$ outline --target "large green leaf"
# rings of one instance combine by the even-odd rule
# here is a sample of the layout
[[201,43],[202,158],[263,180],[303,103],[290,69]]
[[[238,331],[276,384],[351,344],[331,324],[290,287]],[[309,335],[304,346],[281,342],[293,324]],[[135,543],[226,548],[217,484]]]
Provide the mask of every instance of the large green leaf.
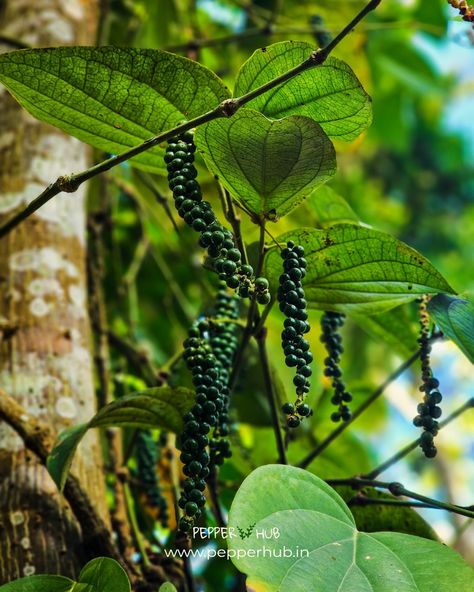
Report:
[[100,557],[92,560],[81,570],[79,577],[79,582],[87,584],[92,587],[94,592],[130,592],[131,588],[129,580],[122,566],[116,561],[110,558],[104,557]]
[[118,426],[130,426],[142,428],[160,428],[177,433],[183,429],[183,415],[187,412],[194,402],[194,394],[191,390],[180,387],[172,388],[166,387],[153,388],[140,392],[128,395],[116,400],[100,409],[96,415],[86,424],[81,424],[64,430],[59,436],[56,444],[48,457],[47,466],[49,472],[60,490],[64,487],[67,477],[76,449],[84,435],[90,428]]
[[[57,48],[14,51],[0,55],[0,80],[26,110],[37,118],[53,125],[89,144],[111,153],[120,153],[159,133],[171,128],[183,120],[195,117],[213,108],[230,95],[220,79],[207,69],[196,62],[164,51],[113,47],[63,47]],[[163,148],[156,147],[134,158],[131,162],[148,171],[164,173]]]
[[79,574],[79,583],[63,576],[53,575],[43,575],[31,576],[13,581],[0,587],[0,592],[130,592],[131,588],[129,580],[125,572],[118,562],[110,558],[104,557],[98,557],[87,563]]
[[169,582],[165,582],[165,583],[161,585],[158,592],[177,592],[176,588],[173,584]]
[[[371,111],[371,100],[350,67],[342,61],[330,56],[322,66],[310,68],[272,90],[250,101],[248,105],[271,118],[279,118],[289,115],[305,115],[317,121],[329,136],[344,140],[352,140],[370,125],[372,116]],[[240,96],[252,90],[297,66],[309,57],[315,48],[306,42],[284,41],[256,51],[241,68],[236,81],[234,96]]]
[[[289,232],[277,238],[280,245],[292,240],[304,246],[307,263],[307,273],[304,284],[308,305],[312,308],[353,313],[374,314],[385,311],[416,298],[421,293],[454,292],[446,281],[427,259],[416,251],[392,236],[375,230],[350,224],[343,224],[324,230],[304,228]],[[269,252],[265,261],[266,274],[275,288],[282,268],[282,264],[278,248],[274,247]]]
[[278,465],[267,465],[256,470],[247,477],[235,496],[229,515],[229,525],[236,531],[249,529],[253,532],[246,538],[229,538],[229,553],[236,567],[249,576],[249,585],[254,586],[261,592],[291,591],[296,592],[316,591],[333,592],[392,592],[397,589],[406,592],[446,592],[473,588],[474,571],[457,553],[445,546],[433,541],[405,534],[385,532],[367,534],[357,531],[351,512],[335,491],[314,475],[294,467]]
[[31,576],[15,580],[1,586],[0,587],[0,592],[86,592],[85,586],[80,587],[73,581],[66,577],[54,575],[39,575],[35,576]]
[[[412,508],[408,506],[400,506],[377,504],[369,504],[365,505],[360,505],[350,504],[349,507],[354,518],[358,530],[365,532],[390,531],[415,535],[432,540],[439,541],[439,538],[431,526]],[[365,487],[362,491],[365,497],[378,500],[393,501],[398,499],[394,496],[371,487]],[[345,486],[334,487],[338,493],[347,504],[357,493],[351,487]]]
[[455,343],[472,363],[474,363],[474,303],[468,300],[440,294],[431,299],[428,305],[428,310],[444,333]]
[[287,213],[302,201],[314,187],[327,181],[334,175],[336,168],[335,152],[332,143],[318,124],[306,117],[295,116],[273,121],[252,109],[242,109],[231,118],[214,120],[198,128],[195,141],[210,170],[216,175],[233,196],[254,213],[274,219]]

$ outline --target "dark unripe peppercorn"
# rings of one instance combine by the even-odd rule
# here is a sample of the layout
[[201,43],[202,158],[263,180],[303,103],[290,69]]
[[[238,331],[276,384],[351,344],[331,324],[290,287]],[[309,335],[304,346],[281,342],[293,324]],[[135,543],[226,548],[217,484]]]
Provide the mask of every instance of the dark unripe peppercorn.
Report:
[[[277,293],[280,309],[286,316],[282,333],[282,346],[285,356],[285,364],[289,367],[296,367],[296,372],[293,382],[296,388],[297,398],[295,404],[289,403],[283,405],[282,410],[287,416],[287,426],[293,428],[300,426],[302,418],[309,416],[311,412],[310,408],[303,403],[304,397],[309,391],[309,376],[311,376],[311,370],[308,364],[312,361],[312,355],[305,356],[303,351],[308,351],[309,345],[303,338],[303,334],[309,331],[309,324],[305,322],[307,318],[305,294],[300,280],[305,276],[306,261],[304,259],[304,248],[290,241],[281,252],[284,272],[279,278],[279,288]],[[257,289],[257,282],[261,278],[257,278],[255,284]],[[300,347],[304,344],[305,350]]]

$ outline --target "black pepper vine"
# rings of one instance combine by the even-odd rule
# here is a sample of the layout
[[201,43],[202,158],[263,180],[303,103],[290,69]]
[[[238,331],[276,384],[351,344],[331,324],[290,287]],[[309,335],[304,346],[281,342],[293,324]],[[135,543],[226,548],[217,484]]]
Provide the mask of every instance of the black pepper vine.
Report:
[[324,372],[325,376],[332,378],[332,384],[334,392],[330,402],[339,409],[331,414],[331,420],[335,422],[344,421],[349,421],[351,417],[351,413],[347,403],[352,402],[352,396],[346,389],[345,383],[342,379],[342,371],[340,367],[340,357],[343,352],[342,339],[339,330],[343,325],[345,321],[345,315],[342,313],[327,311],[321,316],[321,329],[322,331],[320,339],[325,346],[328,355],[324,361],[325,367]]
[[135,448],[136,452],[137,474],[138,479],[145,492],[147,502],[150,507],[157,510],[157,518],[166,529],[169,517],[167,502],[162,493],[158,478],[157,467],[160,455],[159,451],[163,441],[156,442],[150,430],[138,430],[136,438]]
[[283,260],[283,273],[279,279],[278,298],[280,309],[285,315],[284,328],[281,335],[282,341],[282,346],[285,356],[285,362],[287,366],[297,368],[293,383],[296,388],[296,399],[295,403],[286,402],[281,409],[287,416],[287,426],[294,429],[299,426],[303,418],[312,414],[310,407],[303,401],[310,389],[310,377],[312,373],[310,365],[313,359],[309,344],[303,335],[309,332],[310,326],[307,321],[308,317],[304,290],[302,286],[302,280],[306,274],[306,261],[304,257],[304,248],[289,240],[286,247],[280,252]]
[[266,304],[270,299],[269,292],[256,289],[256,283],[265,278],[255,278],[252,266],[242,262],[242,255],[235,242],[233,234],[219,222],[209,202],[203,200],[201,188],[197,179],[197,171],[194,165],[195,152],[196,148],[193,139],[194,135],[192,131],[188,131],[169,142],[164,159],[167,166],[169,186],[173,193],[174,203],[179,215],[191,228],[200,233],[199,244],[206,249],[211,262],[220,279],[224,281],[229,288],[237,289],[239,296],[244,297],[253,296],[256,290],[256,296],[260,303]]
[[184,465],[183,471],[186,476],[179,505],[184,511],[184,516],[180,519],[179,528],[184,532],[189,532],[194,522],[201,514],[206,501],[203,493],[212,468],[223,463],[225,459],[231,456],[230,444],[227,438],[230,431],[228,422],[229,390],[229,373],[238,343],[236,320],[239,314],[237,297],[227,294],[224,281],[220,286],[213,315],[208,319],[202,319],[193,324],[184,343],[183,357],[192,374],[193,383],[196,389],[195,405],[184,417],[185,425],[180,440],[181,454],[180,458]]
[[437,434],[439,428],[437,420],[441,417],[442,411],[439,405],[442,399],[442,395],[438,389],[439,385],[439,381],[433,376],[430,357],[431,347],[429,340],[430,325],[425,298],[420,302],[420,335],[418,342],[420,346],[420,357],[422,373],[422,384],[419,388],[420,391],[425,393],[423,400],[417,407],[418,415],[414,418],[413,422],[416,427],[423,427],[424,430],[420,437],[420,446],[424,454],[428,458],[436,457],[437,449],[434,443],[434,438]]

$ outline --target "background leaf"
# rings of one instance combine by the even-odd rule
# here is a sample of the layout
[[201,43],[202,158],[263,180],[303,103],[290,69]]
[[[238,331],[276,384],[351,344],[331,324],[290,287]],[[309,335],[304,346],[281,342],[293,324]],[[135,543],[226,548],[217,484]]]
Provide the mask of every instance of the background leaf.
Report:
[[474,303],[467,300],[441,294],[431,299],[428,305],[428,310],[441,330],[456,344],[467,357],[471,363],[474,363]]
[[[394,237],[378,231],[358,226],[342,224],[325,230],[300,229],[286,233],[277,239],[281,245],[291,239],[304,247],[308,265],[304,285],[308,305],[313,308],[362,314],[373,314],[385,311],[416,298],[420,294],[453,290],[431,263],[416,251]],[[269,251],[265,261],[266,274],[275,287],[282,269],[279,251],[276,247]]]
[[159,591],[160,592],[177,592],[176,588],[175,587],[172,583],[168,582],[166,582],[160,586]]
[[[429,540],[404,534],[387,532],[368,534],[358,532],[351,514],[342,499],[325,483],[310,473],[294,467],[279,465],[268,465],[259,468],[249,475],[236,494],[229,516],[229,526],[244,529],[254,524],[252,536],[242,540],[238,537],[229,539],[229,549],[235,553],[232,560],[238,569],[249,575],[249,585],[255,584],[259,591],[271,592],[281,590],[304,592],[308,590],[348,590],[360,592],[392,592],[397,589],[406,592],[449,592],[471,586],[474,575],[472,568],[456,553],[445,546]],[[264,539],[256,537],[259,531],[270,532],[277,527],[279,535]],[[264,553],[248,555],[249,550],[259,551],[263,546],[270,550]],[[277,560],[269,554],[273,552],[279,553]],[[306,549],[310,555],[301,555],[302,549]],[[292,551],[283,555],[283,548]]]
[[31,576],[15,580],[1,586],[0,587],[0,592],[81,592],[79,587],[70,579],[62,576],[54,575],[38,575],[36,576]]
[[214,120],[198,128],[195,141],[207,165],[234,197],[255,214],[269,216],[273,218],[284,215],[298,205],[311,191],[314,187],[327,181],[334,175],[336,168],[335,152],[331,142],[319,125],[307,117],[290,117],[274,121],[253,110],[241,109],[231,118]]
[[153,388],[122,397],[103,407],[98,412],[87,424],[83,424],[66,429],[59,435],[57,443],[48,458],[47,467],[50,474],[60,490],[64,487],[74,454],[80,441],[88,429],[97,427],[126,426],[132,426],[147,429],[159,428],[177,433],[183,429],[183,415],[187,412],[194,402],[194,391],[181,387],[172,388],[166,387]]
[[[329,136],[344,140],[352,140],[371,124],[371,100],[349,66],[344,62],[330,56],[323,65],[307,70],[273,90],[250,101],[248,105],[271,118],[279,118],[295,114],[308,116],[318,122]],[[240,96],[297,66],[309,57],[315,49],[310,43],[297,41],[283,41],[258,50],[241,67],[236,81],[234,96]]]
[[[213,108],[229,96],[228,90],[216,75],[196,62],[164,51],[113,47],[63,47],[58,48],[23,50],[0,54],[0,80],[24,108],[37,118],[53,125],[89,144],[110,153],[120,153],[159,133],[171,128],[183,120],[195,117]],[[133,158],[130,162],[145,170],[166,174],[163,158],[164,150],[158,146]]]
[[85,565],[80,574],[78,582],[88,584],[93,587],[94,592],[130,592],[131,588],[129,580],[122,566],[116,561],[107,557],[100,557],[94,559]]

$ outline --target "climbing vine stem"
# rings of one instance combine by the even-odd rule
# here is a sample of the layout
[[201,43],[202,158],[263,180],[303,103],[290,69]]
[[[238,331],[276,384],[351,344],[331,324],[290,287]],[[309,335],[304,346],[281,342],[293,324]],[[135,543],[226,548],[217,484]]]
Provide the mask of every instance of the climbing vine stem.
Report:
[[378,7],[382,0],[371,0],[326,47],[315,51],[309,57],[295,67],[240,97],[225,100],[213,109],[199,116],[162,133],[148,139],[144,142],[78,173],[61,176],[25,207],[0,226],[0,238],[2,238],[53,198],[62,192],[73,193],[86,181],[148,150],[185,132],[218,118],[233,116],[239,108],[283,83],[288,81],[309,69],[322,65],[331,53],[365,16]]

